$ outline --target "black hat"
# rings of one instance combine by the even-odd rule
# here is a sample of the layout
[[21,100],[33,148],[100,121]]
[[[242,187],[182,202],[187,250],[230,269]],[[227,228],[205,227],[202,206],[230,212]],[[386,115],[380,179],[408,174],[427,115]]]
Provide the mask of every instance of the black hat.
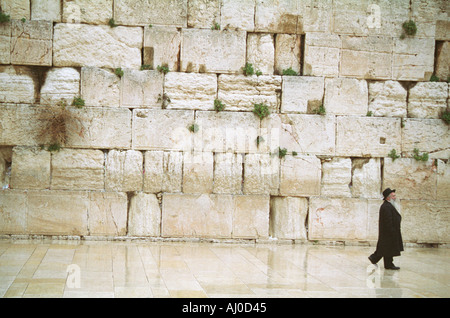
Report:
[[395,189],[391,190],[393,189],[388,188],[384,190],[383,193],[383,199],[386,199],[391,193],[396,191]]

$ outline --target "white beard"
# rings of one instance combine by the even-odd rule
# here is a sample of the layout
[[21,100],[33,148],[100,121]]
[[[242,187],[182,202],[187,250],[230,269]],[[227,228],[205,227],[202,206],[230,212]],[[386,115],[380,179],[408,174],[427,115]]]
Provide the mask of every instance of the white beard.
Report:
[[392,200],[388,201],[388,202],[392,204],[399,214],[400,214],[400,206],[398,202],[397,201],[397,200],[390,199]]

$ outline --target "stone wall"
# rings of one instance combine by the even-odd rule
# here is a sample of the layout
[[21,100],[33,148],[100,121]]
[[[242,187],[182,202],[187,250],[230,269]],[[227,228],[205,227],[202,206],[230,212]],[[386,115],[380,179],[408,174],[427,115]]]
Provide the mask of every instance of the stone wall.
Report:
[[[49,0],[0,0],[0,10],[11,18],[0,26],[0,235],[52,235],[94,237],[130,237],[198,239],[306,241],[375,241],[382,188],[397,188],[403,219],[403,234],[406,242],[450,243],[450,126],[440,117],[449,110],[450,2],[443,0],[319,0],[142,0]],[[417,27],[416,35],[403,35],[402,23],[412,19]],[[256,104],[265,104],[271,113],[262,119],[252,112]],[[254,75],[243,74],[246,63],[253,64]],[[425,162],[413,158],[426,153],[430,156]],[[216,112],[215,105],[221,103],[225,109]],[[298,75],[283,75],[289,69]]]

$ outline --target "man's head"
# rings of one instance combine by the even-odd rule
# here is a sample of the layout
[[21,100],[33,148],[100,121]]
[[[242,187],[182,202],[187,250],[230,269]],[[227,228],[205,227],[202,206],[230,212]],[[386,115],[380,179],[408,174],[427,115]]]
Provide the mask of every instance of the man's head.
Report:
[[384,200],[388,201],[392,201],[393,199],[395,202],[396,196],[395,189],[392,189],[388,188],[384,190],[383,193]]

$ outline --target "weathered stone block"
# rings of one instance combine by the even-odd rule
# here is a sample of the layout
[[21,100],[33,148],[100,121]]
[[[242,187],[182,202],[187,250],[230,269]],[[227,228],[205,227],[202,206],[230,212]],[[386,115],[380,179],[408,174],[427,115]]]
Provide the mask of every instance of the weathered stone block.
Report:
[[448,88],[448,84],[445,82],[421,82],[409,89],[408,108],[408,113],[409,117],[418,118],[440,118],[441,114],[447,108]]
[[20,20],[12,20],[11,27],[11,64],[52,66],[52,50],[53,26],[50,21],[29,21],[23,22]]
[[255,0],[243,0],[239,1],[240,6],[237,6],[235,0],[221,0],[220,16],[220,20],[221,28],[237,29],[247,31],[254,31],[255,4]]
[[27,227],[27,201],[28,199],[27,192],[20,190],[0,190],[0,234],[22,234],[26,233]]
[[401,124],[400,119],[394,118],[353,117],[342,116],[337,118],[336,139],[336,155],[341,156],[362,156],[383,157],[387,156],[392,149],[400,149],[402,140],[401,135]]
[[256,195],[252,196],[234,196],[233,217],[233,221],[232,238],[268,238],[269,234],[269,222],[270,200],[270,196],[260,195]]
[[[367,236],[367,240],[370,240],[375,242],[378,240],[379,230],[379,212],[380,208],[384,201],[381,199],[369,199],[367,200],[368,206],[368,217]],[[382,198],[381,194],[379,198]]]
[[430,200],[436,200],[436,186],[437,178],[436,167],[431,159],[426,162],[419,162],[412,158],[399,158],[394,161],[390,158],[385,158],[383,176],[383,189],[389,187],[396,190],[397,195],[399,199]]
[[366,115],[368,108],[368,89],[367,82],[363,80],[344,78],[327,78],[325,81],[325,89],[324,106],[327,113],[339,115]]
[[369,111],[371,111],[374,116],[381,117],[406,117],[407,113],[407,91],[398,81],[381,81],[377,82],[370,82],[368,88],[369,86]]
[[126,192],[135,191],[141,191],[143,186],[143,156],[142,152],[134,150],[128,150],[124,151],[116,150],[112,150],[108,153],[106,161],[105,184],[105,190]]
[[[180,110],[158,110],[133,110],[133,129],[132,133],[133,149],[152,150],[190,150],[192,145],[191,134],[188,128],[194,121],[194,111]],[[164,134],[158,134],[162,131],[168,132]]]
[[181,72],[202,72],[225,73],[240,73],[246,62],[246,32],[240,31],[225,30],[221,31],[204,29],[183,29],[182,34],[181,63]]
[[270,202],[270,236],[279,239],[294,239],[307,240],[307,234],[305,225],[308,212],[308,198],[288,197],[273,197]]
[[88,235],[88,212],[90,203],[88,192],[74,191],[40,191],[36,190],[28,192],[27,234],[60,235]]
[[274,38],[273,34],[249,33],[247,37],[247,63],[251,63],[255,71],[259,71],[264,74],[268,74],[270,75],[274,73],[275,53],[274,42]]
[[151,69],[157,69],[157,67],[166,65],[170,71],[177,71],[179,64],[179,55],[181,48],[181,35],[177,28],[173,27],[151,26],[153,27],[145,26],[144,29],[144,41],[143,64],[149,65]]
[[192,0],[188,2],[187,10],[188,8],[188,19],[187,23],[188,27],[195,28],[211,28],[216,23],[220,23],[220,4],[219,0],[206,1],[202,0]]
[[321,160],[314,156],[302,155],[292,156],[288,155],[284,159],[280,160],[281,169],[280,182],[280,194],[283,196],[312,196],[320,194],[321,172]]
[[167,106],[168,109],[179,109],[202,110],[214,110],[214,100],[216,96],[217,88],[217,76],[213,74],[179,73],[175,72],[170,72],[165,76],[164,87],[164,94],[170,98],[170,102]]
[[341,46],[341,40],[338,35],[324,34],[307,33],[305,37],[305,45],[304,68],[304,75],[337,77],[339,73],[340,52]]
[[157,193],[162,191],[163,187],[163,176],[164,172],[163,167],[164,151],[146,151],[144,157],[144,176],[143,191],[153,193]]
[[338,240],[365,240],[367,237],[368,215],[367,211],[368,207],[367,200],[363,199],[345,198],[335,198],[331,199],[325,198],[313,198],[310,199],[309,214],[309,240],[325,240],[329,239]]
[[77,23],[100,24],[107,24],[110,18],[113,17],[113,0],[88,1],[80,0],[65,0],[63,4],[63,22],[70,23]]
[[130,199],[129,219],[128,224],[128,235],[135,236],[147,236],[158,237],[160,236],[161,218],[161,211],[158,200],[155,194],[137,193]]
[[285,69],[291,69],[300,74],[301,58],[301,53],[300,49],[301,45],[301,39],[300,35],[278,34],[275,39],[275,64],[274,68],[275,74],[282,74]]
[[285,33],[300,33],[301,31],[298,23],[299,11],[299,7],[297,1],[279,0],[261,1],[256,1],[255,14],[255,31],[260,32]]
[[350,158],[333,158],[322,163],[321,195],[331,197],[351,197],[350,185],[352,180],[352,162]]
[[301,113],[307,113],[317,108],[323,104],[324,88],[324,77],[292,76],[284,76],[282,84],[282,92],[281,113],[288,113],[292,112]]
[[243,173],[243,155],[239,154],[229,153],[216,153],[214,156],[214,175],[213,192],[219,194],[239,194],[241,193]]
[[368,198],[381,198],[382,196],[380,192],[381,186],[381,164],[379,158],[372,158],[368,159],[364,158],[355,158],[352,162],[352,183],[351,190],[353,197]]
[[152,0],[146,1],[124,0],[116,0],[114,3],[114,16],[118,24],[129,25],[147,25],[151,24],[160,25],[168,25],[180,27],[187,27],[187,0]]
[[31,20],[44,20],[56,22],[61,22],[61,9],[62,1],[58,0],[31,0]]
[[39,125],[35,119],[39,113],[34,107],[32,108],[22,105],[17,105],[5,104],[0,106],[0,145],[25,145],[34,146],[38,145],[37,139],[36,137],[39,130]]
[[11,62],[11,23],[9,22],[5,22],[0,24],[0,64],[10,64]]
[[28,20],[30,19],[30,0],[1,0],[0,3],[1,8],[2,6],[2,11],[6,13],[11,16],[9,17],[12,19],[20,19],[24,18]]
[[218,81],[218,99],[224,103],[226,111],[234,110],[238,111],[242,110],[251,111],[254,109],[254,104],[265,103],[272,111],[276,111],[279,105],[279,92],[281,89],[282,81],[282,77],[278,76],[255,76],[233,75],[220,75]]
[[159,71],[125,69],[121,81],[121,95],[120,106],[130,108],[134,107],[147,108],[161,108],[163,97],[164,76]]
[[127,211],[128,207],[127,196],[125,193],[111,192],[89,192],[89,210],[88,227],[90,235],[99,235],[122,236],[127,235]]
[[402,212],[402,234],[404,241],[408,242],[423,243],[446,243],[450,242],[450,230],[449,226],[450,222],[450,201],[426,200],[401,200]]
[[34,103],[36,95],[35,86],[35,81],[37,78],[27,67],[11,66],[0,66],[0,102],[7,103]]
[[393,79],[398,80],[428,81],[433,73],[434,71],[434,64],[435,42],[433,38],[418,38],[407,37],[404,39],[394,39],[393,62]]
[[449,162],[445,163],[444,161],[438,160],[437,161],[437,200],[450,200],[450,164]]
[[142,63],[141,54],[143,34],[143,30],[139,27],[126,27],[120,26],[112,28],[106,25],[97,26],[84,24],[77,24],[75,28],[73,24],[56,24],[54,27],[53,54],[53,66],[93,66],[111,68],[125,67],[134,68],[139,68]]
[[297,27],[298,33],[323,32],[329,32],[331,28],[333,13],[332,0],[308,0],[306,1],[302,1],[298,3],[300,14]]
[[[450,76],[450,66],[448,61],[450,60],[450,41],[446,41],[436,47],[436,55],[437,55],[435,63],[436,63],[435,68],[435,75],[441,79],[444,80],[449,78]],[[449,25],[448,30],[450,30],[450,22],[449,20],[448,25]]]
[[81,67],[81,96],[84,100],[86,106],[99,106],[118,107],[120,104],[120,88],[121,79],[111,70],[94,67]]
[[80,85],[80,73],[74,68],[65,67],[63,68],[52,68],[47,74],[45,82],[41,89],[40,96],[41,100],[41,104],[50,105],[57,105],[64,101],[65,105],[71,105],[74,98],[80,95],[79,89]]
[[75,189],[86,190],[100,190],[104,189],[104,157],[103,152],[99,150],[69,149],[61,149],[60,151],[53,154],[52,157],[52,165],[51,188],[54,189],[62,189],[71,190]]
[[421,152],[429,152],[431,158],[437,158],[448,159],[450,154],[450,135],[448,127],[444,121],[439,119],[403,119],[404,128],[402,130],[402,151],[404,154],[411,155],[416,147]]
[[11,171],[11,187],[17,189],[46,189],[50,187],[50,152],[38,148],[14,147],[13,149]]
[[268,194],[277,195],[280,181],[279,171],[280,159],[274,155],[257,153],[255,154],[249,154],[245,155],[244,164],[244,181],[243,188],[244,194]]
[[214,158],[213,152],[184,152],[183,163],[183,193],[211,193],[213,189]]

